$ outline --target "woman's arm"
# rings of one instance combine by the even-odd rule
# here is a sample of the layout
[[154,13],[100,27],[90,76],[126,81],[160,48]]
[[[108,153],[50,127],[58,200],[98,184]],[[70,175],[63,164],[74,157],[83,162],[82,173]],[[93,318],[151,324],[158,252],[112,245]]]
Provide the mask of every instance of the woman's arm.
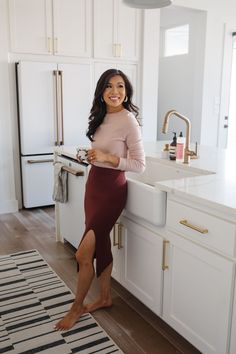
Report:
[[125,158],[121,157],[118,165],[117,168],[121,170],[128,171],[138,172],[140,173],[144,171],[145,169],[145,157],[140,127],[137,122],[134,117],[134,119],[130,125],[129,125],[127,134],[126,141],[128,152],[128,156]]

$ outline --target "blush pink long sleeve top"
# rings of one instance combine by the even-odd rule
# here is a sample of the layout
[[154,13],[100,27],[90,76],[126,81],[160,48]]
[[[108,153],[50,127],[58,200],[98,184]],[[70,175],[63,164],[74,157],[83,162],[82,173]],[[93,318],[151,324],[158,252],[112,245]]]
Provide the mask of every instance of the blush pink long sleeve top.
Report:
[[102,124],[97,129],[93,137],[92,148],[101,150],[102,151],[116,156],[120,158],[119,165],[115,168],[108,163],[95,162],[94,165],[96,166],[117,169],[124,171],[143,172],[145,169],[145,157],[142,140],[140,127],[136,119],[132,113],[125,109],[116,113],[107,113]]

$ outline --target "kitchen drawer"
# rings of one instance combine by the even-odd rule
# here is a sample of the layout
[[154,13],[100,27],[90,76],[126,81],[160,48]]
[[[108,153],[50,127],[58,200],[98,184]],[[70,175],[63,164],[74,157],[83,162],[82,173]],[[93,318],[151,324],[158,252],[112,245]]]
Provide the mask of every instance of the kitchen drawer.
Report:
[[186,236],[194,241],[216,249],[225,253],[231,256],[235,256],[235,245],[236,225],[207,213],[174,201],[168,199],[167,206],[167,219],[166,223],[169,228],[181,235]]

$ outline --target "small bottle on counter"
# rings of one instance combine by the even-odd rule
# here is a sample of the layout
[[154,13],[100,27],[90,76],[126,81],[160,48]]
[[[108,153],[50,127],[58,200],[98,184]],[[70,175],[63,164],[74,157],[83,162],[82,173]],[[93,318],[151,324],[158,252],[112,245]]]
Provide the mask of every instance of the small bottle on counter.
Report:
[[165,144],[165,146],[161,154],[161,156],[162,158],[167,159],[169,158],[169,147],[170,145],[169,144]]
[[183,138],[183,134],[181,131],[177,139],[176,152],[176,162],[180,162],[180,163],[184,161],[184,157],[185,143],[186,140],[184,136]]
[[176,149],[177,141],[176,132],[173,132],[174,136],[173,135],[173,140],[170,144],[169,153],[169,159],[172,160],[176,160]]

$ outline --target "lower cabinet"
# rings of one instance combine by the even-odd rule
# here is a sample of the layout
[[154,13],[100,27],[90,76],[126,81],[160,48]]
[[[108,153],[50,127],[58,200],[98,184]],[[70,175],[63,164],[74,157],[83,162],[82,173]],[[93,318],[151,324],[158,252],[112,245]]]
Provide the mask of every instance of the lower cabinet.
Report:
[[[208,354],[235,354],[235,339],[231,334],[231,351],[230,348],[230,339],[233,293],[233,287],[235,268],[234,262],[187,239],[174,232],[165,230],[165,233],[161,236],[142,225],[122,216],[116,226],[112,237],[114,265],[112,276],[143,303],[203,353]],[[236,328],[235,321],[233,317],[233,328]]]
[[125,217],[121,217],[120,221],[116,228],[113,238],[115,246],[113,244],[113,257],[114,259],[112,276],[136,297],[154,312],[159,315],[161,315],[162,307],[162,300],[163,278],[162,263],[163,241],[162,237],[146,228],[130,220]]
[[233,304],[232,321],[231,333],[230,342],[230,349],[229,353],[231,354],[235,354],[236,352],[236,285],[235,283],[234,296]]
[[[59,157],[57,160],[63,163],[63,165],[68,167],[70,172],[68,172],[68,201],[65,203],[56,203],[57,212],[58,228],[58,236],[60,240],[66,240],[76,248],[77,248],[83,235],[85,228],[84,203],[84,199],[85,185],[87,177],[87,168],[80,164],[76,162],[71,161],[68,159]],[[82,175],[75,175],[79,171]]]
[[234,272],[234,263],[173,233],[168,238],[170,242],[168,249],[166,262],[168,266],[164,273],[163,312],[163,319],[172,327],[195,346],[203,353],[211,354],[223,354],[228,353],[231,311],[232,287]]

